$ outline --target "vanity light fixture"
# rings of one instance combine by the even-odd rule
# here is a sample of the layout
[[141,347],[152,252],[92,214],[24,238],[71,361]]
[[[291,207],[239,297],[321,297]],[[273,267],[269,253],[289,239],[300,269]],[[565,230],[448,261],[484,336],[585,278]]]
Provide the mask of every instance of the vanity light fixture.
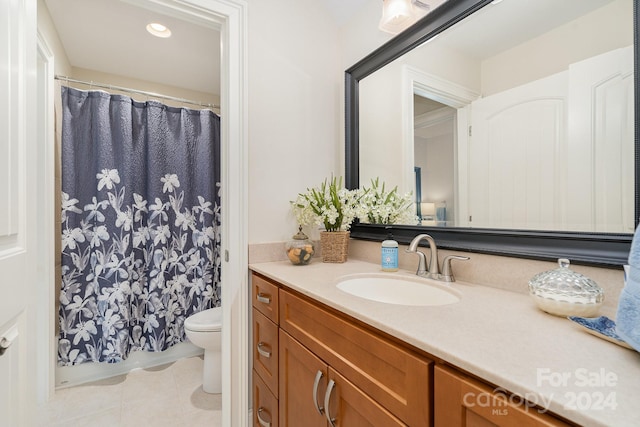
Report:
[[427,13],[430,9],[429,4],[424,0],[383,0],[383,10],[381,19],[379,25],[380,30],[394,35],[399,33],[410,26]]
[[171,36],[171,32],[169,28],[162,24],[153,22],[155,23],[149,23],[146,27],[147,31],[151,34],[157,37],[163,38],[167,38]]

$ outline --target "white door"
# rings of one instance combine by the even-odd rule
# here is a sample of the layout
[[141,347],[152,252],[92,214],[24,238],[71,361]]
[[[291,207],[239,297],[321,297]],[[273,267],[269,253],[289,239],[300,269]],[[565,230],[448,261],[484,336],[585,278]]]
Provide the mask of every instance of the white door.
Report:
[[566,148],[567,71],[472,102],[472,134],[469,145],[469,193],[468,197],[470,222],[471,227],[527,229],[563,229],[563,178]]
[[567,219],[569,224],[575,224],[578,229],[599,232],[634,233],[634,137],[633,46],[625,48],[618,49],[572,64],[569,69],[569,102],[571,118],[569,131],[568,156],[572,160],[568,165]]
[[35,409],[34,376],[33,335],[35,313],[33,307],[37,260],[35,254],[36,237],[31,233],[36,227],[36,184],[35,149],[37,120],[35,115],[36,65],[36,0],[3,0],[0,4],[0,296],[0,347],[4,348],[0,357],[0,426],[31,426],[30,414]]
[[470,226],[523,229],[564,230],[629,233],[634,229],[634,187],[633,50],[629,47],[612,51],[569,65],[569,70],[472,102],[472,135],[469,147],[469,205]]

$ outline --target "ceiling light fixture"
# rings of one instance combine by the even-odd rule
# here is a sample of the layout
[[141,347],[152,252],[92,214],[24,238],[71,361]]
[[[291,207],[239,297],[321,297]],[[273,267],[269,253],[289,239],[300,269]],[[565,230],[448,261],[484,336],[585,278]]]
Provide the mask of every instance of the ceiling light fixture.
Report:
[[430,10],[430,6],[423,0],[383,0],[383,13],[379,25],[379,29],[391,34],[397,34],[410,26],[423,16]]
[[157,37],[163,38],[167,38],[171,36],[171,32],[169,28],[168,29],[165,25],[158,23],[149,23],[146,27],[147,31],[151,34]]

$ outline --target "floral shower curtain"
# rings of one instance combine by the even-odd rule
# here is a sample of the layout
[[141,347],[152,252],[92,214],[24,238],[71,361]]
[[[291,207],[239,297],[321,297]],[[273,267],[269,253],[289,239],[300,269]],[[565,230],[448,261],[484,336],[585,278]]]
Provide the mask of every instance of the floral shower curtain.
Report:
[[220,305],[220,118],[211,111],[169,107],[155,101],[137,102],[126,96],[62,87],[62,288],[60,294],[60,332],[58,359],[59,365],[72,365],[88,362],[117,362],[125,359],[134,350],[161,351],[184,340],[184,320],[193,313]]

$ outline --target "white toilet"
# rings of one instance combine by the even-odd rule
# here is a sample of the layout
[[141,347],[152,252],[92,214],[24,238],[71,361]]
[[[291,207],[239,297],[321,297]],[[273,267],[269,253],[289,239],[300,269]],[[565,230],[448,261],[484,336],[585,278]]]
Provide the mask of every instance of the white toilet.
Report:
[[184,327],[187,338],[195,345],[204,349],[203,390],[208,393],[221,393],[221,341],[222,319],[222,307],[216,307],[199,312],[190,316],[185,320]]

